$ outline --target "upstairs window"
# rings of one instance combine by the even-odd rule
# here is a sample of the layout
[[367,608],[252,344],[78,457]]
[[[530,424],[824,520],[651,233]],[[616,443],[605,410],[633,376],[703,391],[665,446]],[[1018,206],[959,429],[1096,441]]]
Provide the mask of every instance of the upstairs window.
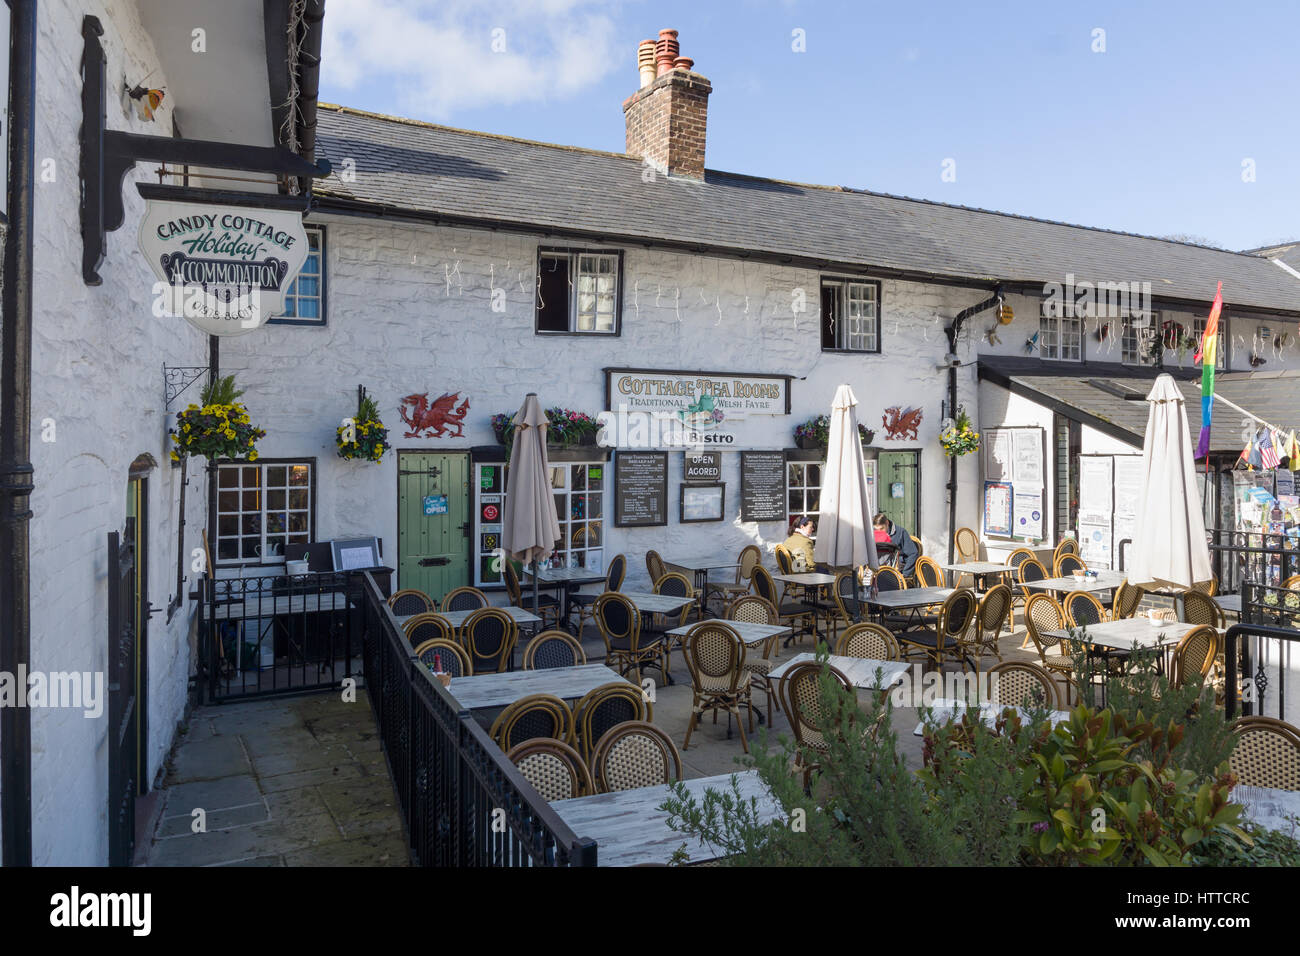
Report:
[[321,326],[325,324],[325,291],[324,256],[325,240],[323,228],[318,226],[306,226],[309,253],[297,278],[290,283],[285,292],[285,307],[282,314],[270,319],[268,323],[283,324]]
[[1072,307],[1062,309],[1044,304],[1043,310],[1040,316],[1039,339],[1039,357],[1050,360],[1080,362],[1082,357],[1083,319],[1076,316]]
[[880,353],[880,282],[824,277],[821,281],[821,333],[823,350]]
[[1158,345],[1156,335],[1161,323],[1160,313],[1154,312],[1143,318],[1131,316],[1126,316],[1119,320],[1121,353],[1121,362],[1126,365],[1143,366],[1153,366],[1157,364]]
[[622,256],[621,252],[543,249],[539,253],[539,270],[536,301],[536,332],[541,333],[602,334],[618,334],[620,321]]

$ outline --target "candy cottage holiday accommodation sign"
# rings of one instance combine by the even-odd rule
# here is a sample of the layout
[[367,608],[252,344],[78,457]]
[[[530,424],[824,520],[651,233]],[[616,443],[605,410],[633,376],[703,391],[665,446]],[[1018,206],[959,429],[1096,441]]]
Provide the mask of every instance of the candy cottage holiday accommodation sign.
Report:
[[155,286],[155,315],[182,316],[206,334],[233,335],[249,332],[284,310],[284,291],[296,278],[309,253],[307,236],[299,212],[150,199],[140,225],[139,245],[159,281]]

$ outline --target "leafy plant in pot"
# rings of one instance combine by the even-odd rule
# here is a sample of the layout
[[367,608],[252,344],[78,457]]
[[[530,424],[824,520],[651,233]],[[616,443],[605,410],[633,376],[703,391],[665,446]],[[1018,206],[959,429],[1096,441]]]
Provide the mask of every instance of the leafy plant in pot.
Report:
[[[797,447],[810,450],[820,448],[827,448],[829,444],[829,437],[830,419],[829,415],[821,415],[803,422],[794,429],[794,436]],[[863,446],[868,445],[874,440],[874,431],[859,423],[859,435]]]

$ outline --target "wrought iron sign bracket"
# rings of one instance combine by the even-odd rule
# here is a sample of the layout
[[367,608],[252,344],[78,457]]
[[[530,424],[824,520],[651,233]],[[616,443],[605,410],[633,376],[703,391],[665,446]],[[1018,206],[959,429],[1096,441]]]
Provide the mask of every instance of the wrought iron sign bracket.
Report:
[[191,385],[210,370],[208,366],[197,367],[185,366],[168,366],[164,363],[163,370],[165,389],[165,408],[169,410],[173,401]]
[[124,220],[122,189],[125,176],[138,160],[298,177],[321,177],[329,175],[332,166],[326,159],[311,163],[284,147],[264,147],[128,133],[106,129],[106,59],[100,39],[104,31],[97,16],[83,17],[82,102],[83,119],[80,138],[81,224],[83,244],[83,281],[88,285],[100,285],[102,280],[98,273],[104,259],[106,234],[120,228]]

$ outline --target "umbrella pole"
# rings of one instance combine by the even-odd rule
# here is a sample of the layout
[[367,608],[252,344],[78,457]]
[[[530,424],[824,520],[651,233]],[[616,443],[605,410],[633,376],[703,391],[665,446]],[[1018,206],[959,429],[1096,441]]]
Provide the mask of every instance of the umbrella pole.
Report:
[[535,556],[533,563],[533,573],[532,577],[533,583],[533,605],[532,612],[537,616],[539,605],[539,582],[538,578],[539,568],[539,563]]

